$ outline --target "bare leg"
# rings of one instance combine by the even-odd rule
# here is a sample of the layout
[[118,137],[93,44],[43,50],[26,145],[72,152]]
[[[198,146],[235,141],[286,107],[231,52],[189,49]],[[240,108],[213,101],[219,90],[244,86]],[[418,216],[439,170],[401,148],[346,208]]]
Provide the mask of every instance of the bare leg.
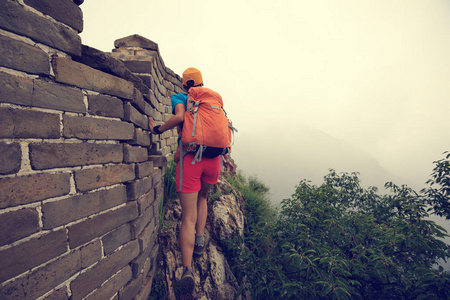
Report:
[[198,192],[194,193],[179,193],[180,200],[182,209],[182,220],[181,227],[179,235],[182,258],[183,266],[186,267],[192,267],[192,262],[193,252],[195,240],[195,228],[197,221],[197,204]]
[[211,185],[204,182],[202,182],[201,185],[201,189],[198,194],[197,207],[197,213],[196,234],[201,236],[204,232],[206,222],[207,218],[207,198],[209,189]]

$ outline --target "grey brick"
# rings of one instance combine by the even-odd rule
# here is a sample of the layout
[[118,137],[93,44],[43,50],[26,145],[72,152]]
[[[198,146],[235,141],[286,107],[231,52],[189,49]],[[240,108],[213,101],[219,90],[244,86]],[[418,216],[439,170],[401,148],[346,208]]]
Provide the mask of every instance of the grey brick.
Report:
[[8,37],[0,35],[0,65],[9,68],[26,72],[28,73],[50,75],[50,66],[48,54],[36,47]]

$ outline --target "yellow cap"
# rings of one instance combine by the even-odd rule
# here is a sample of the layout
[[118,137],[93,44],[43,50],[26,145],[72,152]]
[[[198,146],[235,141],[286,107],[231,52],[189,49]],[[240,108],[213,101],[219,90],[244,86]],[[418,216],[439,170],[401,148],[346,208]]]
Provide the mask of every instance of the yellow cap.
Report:
[[198,69],[194,68],[187,68],[183,73],[183,85],[191,87],[191,86],[195,86],[199,85],[203,83],[202,75],[200,71]]

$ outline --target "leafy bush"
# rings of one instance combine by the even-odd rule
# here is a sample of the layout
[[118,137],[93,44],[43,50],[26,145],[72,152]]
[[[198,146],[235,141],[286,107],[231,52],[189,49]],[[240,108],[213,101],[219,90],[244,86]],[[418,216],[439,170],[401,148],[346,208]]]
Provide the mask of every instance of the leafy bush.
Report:
[[[269,203],[263,200],[268,191],[256,178],[247,180],[240,175],[231,181],[242,193],[247,202],[249,230],[245,234],[244,245],[239,240],[230,245],[234,273],[239,280],[251,283],[249,290],[256,299],[450,299],[450,274],[442,269],[432,269],[437,263],[450,257],[450,247],[441,240],[447,236],[444,229],[428,219],[430,208],[426,205],[430,203],[437,214],[448,216],[445,211],[449,201],[448,186],[449,154],[446,159],[436,162],[432,183],[439,184],[441,188],[419,194],[407,187],[387,182],[388,195],[380,195],[376,188],[362,188],[357,174],[338,174],[333,170],[325,177],[322,185],[316,186],[305,180],[300,182],[291,198],[281,201],[281,212],[275,217]],[[255,201],[255,194],[260,196]]]

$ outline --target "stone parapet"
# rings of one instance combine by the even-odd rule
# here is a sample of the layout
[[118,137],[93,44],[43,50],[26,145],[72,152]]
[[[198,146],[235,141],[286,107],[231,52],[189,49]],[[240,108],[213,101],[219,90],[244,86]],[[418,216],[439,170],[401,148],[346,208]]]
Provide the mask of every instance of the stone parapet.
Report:
[[171,113],[170,96],[182,89],[180,77],[165,66],[156,43],[137,35],[117,39],[113,53],[105,53],[81,44],[79,34],[83,29],[81,0],[1,0],[0,8],[0,258],[0,299],[134,299],[148,299],[156,269],[155,261],[158,252],[159,216],[165,170],[176,148],[177,130],[171,130],[159,136],[152,136],[149,130],[148,117],[153,117],[159,125],[168,119]]

